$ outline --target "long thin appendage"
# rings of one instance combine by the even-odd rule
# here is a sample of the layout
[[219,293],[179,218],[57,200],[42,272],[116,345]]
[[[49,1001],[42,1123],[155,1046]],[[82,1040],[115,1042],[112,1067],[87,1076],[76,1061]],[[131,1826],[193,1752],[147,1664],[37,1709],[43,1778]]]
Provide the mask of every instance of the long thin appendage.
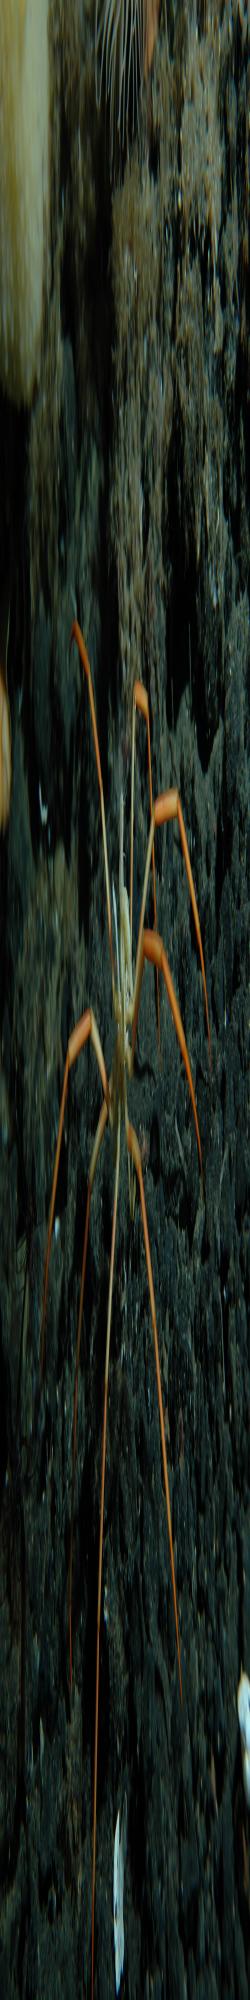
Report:
[[70,646],[74,639],[77,645],[81,661],[88,686],[95,754],[99,787],[102,825],[107,908],[109,942],[112,976],[114,971],[111,911],[111,904],[109,874],[104,801],[103,786],[96,716],[92,677],[86,646],[78,621],[74,620],[72,625]]
[[149,1290],[154,1344],[161,1440],[169,1542],[172,1585],[176,1635],[180,1691],[182,1700],[182,1683],[179,1626],[172,1529],[169,1485],[161,1382],[159,1351],[154,1290],[151,1258],[142,1169],[141,1156],[137,1136],[133,1127],[126,1117],[126,1130],[128,1149],[134,1163],[139,1185],[139,1187]]
[[134,1052],[143,970],[145,959],[156,966],[158,971],[162,971],[182,1057],[184,1062],[190,1094],[195,1126],[201,1174],[202,1172],[202,1158],[200,1134],[197,1109],[191,1069],[187,1046],[183,1028],[182,1019],[166,952],[159,934],[151,931],[144,931],[142,935],[141,951],[135,995],[132,1036],[132,1047]]
[[114,1265],[120,1161],[120,1132],[121,1114],[119,1105],[118,1112],[116,1153],[114,1199],[112,1229],[109,1286],[105,1365],[104,1402],[102,1448],[101,1489],[99,1545],[98,1580],[97,1623],[96,1667],[95,1722],[94,1759],[93,1816],[92,1896],[92,1949],[91,1972],[91,1994],[93,2000],[94,1990],[94,1929],[95,1907],[96,1851],[97,1789],[99,1698],[100,1633],[103,1547],[104,1502],[106,1451],[107,1413],[109,1361]]
[[[146,721],[147,731],[148,766],[149,784],[150,818],[152,823],[153,805],[151,757],[150,730],[148,695],[143,683],[136,679],[133,690],[132,725],[131,781],[131,828],[130,851],[130,921],[131,943],[132,949],[133,903],[133,853],[134,831],[134,778],[135,756],[135,736],[136,708],[140,711]],[[153,839],[152,851],[153,892],[154,906],[154,924],[156,929],[157,921],[154,843]]]
[[69,1039],[66,1058],[60,1110],[57,1143],[52,1188],[44,1276],[42,1322],[41,1331],[41,1369],[43,1374],[45,1359],[45,1340],[48,1282],[50,1254],[53,1228],[61,1148],[69,1073],[89,1037],[93,1043],[100,1073],[103,1091],[108,1113],[110,1108],[109,1086],[98,1029],[92,1009],[88,1008],[78,1022]]
[[[135,758],[135,738],[136,708],[140,711],[146,722],[147,732],[148,765],[150,812],[150,821],[152,826],[153,808],[150,728],[148,695],[143,683],[136,679],[133,690],[132,723],[131,783],[131,822],[130,845],[130,920],[131,952],[132,954],[133,896],[133,868],[134,846],[134,780]],[[153,836],[152,844],[153,901],[154,907],[154,925],[155,931],[157,926],[156,885],[154,840]],[[159,981],[157,972],[157,1017],[158,1043],[160,1040]]]
[[91,1196],[97,1163],[108,1117],[108,1110],[106,1100],[104,1099],[99,1118],[90,1164],[87,1193],[82,1265],[80,1297],[79,1306],[76,1349],[72,1438],[72,1482],[71,1515],[68,1595],[69,1613],[69,1652],[70,1674],[70,1687],[72,1683],[72,1589],[74,1502],[77,1432],[78,1400],[78,1386],[81,1338],[88,1240]]
[[[185,828],[181,804],[177,790],[171,790],[159,796],[154,805],[149,836],[144,879],[137,950],[135,981],[135,1002],[136,1000],[138,979],[140,980],[140,970],[141,952],[147,890],[155,831],[155,827],[177,819],[178,823],[192,907],[201,967],[208,1038],[210,1063],[211,1061],[211,1043],[206,978],[199,917],[193,877]],[[132,1044],[134,1050],[135,1040],[134,1023],[133,1026]],[[138,1007],[136,1011],[138,1019]]]

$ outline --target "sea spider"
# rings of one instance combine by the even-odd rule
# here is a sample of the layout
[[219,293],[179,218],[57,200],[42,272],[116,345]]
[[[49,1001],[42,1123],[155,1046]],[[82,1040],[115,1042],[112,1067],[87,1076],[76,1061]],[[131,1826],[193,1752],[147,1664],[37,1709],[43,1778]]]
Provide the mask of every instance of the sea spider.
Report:
[[[92,1997],[94,1988],[94,1926],[96,1857],[100,1631],[102,1579],[105,1473],[109,1361],[120,1162],[121,1123],[124,1119],[128,1156],[130,1208],[133,1217],[137,1181],[139,1190],[153,1333],[162,1452],[180,1688],[182,1694],[180,1643],[163,1405],[154,1288],[140,1146],[128,1112],[127,1081],[132,1078],[144,961],[156,967],[157,979],[162,972],[188,1082],[196,1133],[200,1167],[202,1171],[200,1131],[190,1063],[179,1006],[165,949],[157,930],[154,840],[156,828],[177,819],[191,900],[202,974],[209,1047],[210,1036],[206,979],[198,909],[181,804],[177,789],[166,790],[153,804],[148,696],[142,683],[136,679],[133,691],[132,722],[130,873],[130,902],[124,880],[124,857],[123,850],[124,816],[123,794],[120,800],[119,869],[119,923],[115,892],[113,887],[113,934],[103,786],[92,677],[86,647],[79,625],[75,619],[72,626],[71,641],[76,641],[88,687],[100,799],[115,1036],[111,1075],[107,1074],[97,1023],[91,1006],[87,1007],[70,1036],[66,1055],[51,1199],[45,1265],[41,1346],[41,1363],[44,1368],[46,1311],[50,1253],[69,1072],[90,1037],[93,1045],[101,1078],[103,1097],[89,1168],[76,1350],[72,1442],[72,1496],[69,1574],[69,1624],[70,1682],[72,1678],[72,1575],[73,1527],[79,1363],[91,1197],[98,1159],[107,1123],[114,1135],[115,1167],[106,1342],[102,1447],[97,1616],[93,1807],[92,1908],[92,1964],[91,1985]],[[134,977],[132,958],[134,804],[135,729],[137,709],[146,721],[150,808],[150,821]],[[154,929],[144,929],[145,911],[151,863],[153,876]]]

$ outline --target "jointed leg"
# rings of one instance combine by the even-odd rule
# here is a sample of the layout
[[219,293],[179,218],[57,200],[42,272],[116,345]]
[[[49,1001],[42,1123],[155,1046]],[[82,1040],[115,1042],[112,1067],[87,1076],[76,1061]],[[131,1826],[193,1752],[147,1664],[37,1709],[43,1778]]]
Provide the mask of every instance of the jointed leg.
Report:
[[[148,734],[148,786],[150,786],[150,822],[152,822],[152,752],[150,752],[150,708],[148,708],[148,696],[142,680],[134,680],[134,690],[132,690],[132,810],[130,810],[130,940],[132,940],[132,888],[134,888],[134,756],[136,756],[136,708],[140,708],[140,712],[146,721],[146,734]],[[152,894],[154,894],[154,931],[158,920],[156,916],[156,862],[154,862],[154,836],[152,836]],[[156,991],[158,995],[158,1048],[160,1048],[160,993],[158,989],[158,974],[156,974]]]
[[191,1068],[181,1015],[167,956],[160,935],[151,931],[144,931],[142,935],[141,950],[135,993],[132,1035],[132,1048],[134,1052],[136,1035],[142,978],[145,959],[154,964],[158,971],[162,971],[170,1004],[177,1036],[186,1071],[192,1105],[198,1149],[200,1168],[202,1174],[202,1158],[199,1125]]
[[69,1039],[66,1058],[60,1110],[57,1143],[52,1188],[48,1232],[44,1276],[43,1304],[41,1335],[41,1369],[43,1373],[45,1358],[45,1338],[48,1280],[51,1243],[53,1228],[64,1119],[69,1073],[89,1037],[93,1043],[99,1068],[104,1096],[108,1114],[110,1107],[110,1098],[108,1081],[98,1029],[92,1009],[88,1008],[78,1022]]
[[74,1499],[76,1454],[78,1401],[78,1384],[81,1336],[85,1282],[91,1196],[97,1163],[109,1112],[105,1098],[101,1108],[90,1164],[87,1193],[81,1280],[77,1335],[75,1369],[73,1421],[72,1434],[72,1484],[71,1517],[68,1598],[69,1606],[69,1651],[70,1673],[70,1687],[72,1683],[72,1586]]
[[211,1061],[211,1042],[207,990],[202,942],[198,909],[185,826],[180,798],[177,789],[172,789],[157,800],[156,805],[156,824],[160,825],[169,821],[178,820],[181,843],[192,907],[198,948],[199,952],[202,976],[206,1017],[209,1051]]
[[[135,735],[136,709],[140,710],[146,721],[147,731],[148,765],[149,783],[150,817],[151,823],[153,812],[152,777],[149,711],[148,695],[144,686],[140,681],[136,679],[133,690],[132,725],[131,779],[131,826],[130,849],[130,917],[131,951],[132,952],[133,899],[133,852],[134,830],[134,777],[135,755]],[[154,924],[155,930],[157,923],[155,865],[154,846],[153,840],[152,850],[153,891],[154,907]]]
[[161,1440],[169,1542],[172,1585],[178,1661],[180,1691],[182,1700],[182,1684],[179,1627],[172,1531],[171,1512],[164,1421],[157,1326],[151,1257],[149,1239],[145,1199],[140,1149],[136,1133],[130,1122],[126,1118],[126,1130],[128,1149],[132,1157],[138,1177],[148,1279],[154,1342]]
[[[179,795],[176,789],[166,792],[158,797],[153,807],[146,861],[138,938],[135,979],[135,996],[137,992],[141,954],[142,939],[148,883],[154,839],[155,828],[177,818],[192,907],[202,975],[210,1059],[211,1061],[211,1045],[207,990],[204,959],[199,918],[195,889],[183,816]],[[135,1036],[133,1030],[133,1049],[135,1042]]]
[[78,621],[74,620],[72,625],[70,645],[75,639],[88,685],[95,754],[99,787],[102,825],[107,907],[108,929],[112,976],[113,979],[113,952],[110,891],[105,814],[102,775],[97,727],[93,686],[90,666],[86,647]]

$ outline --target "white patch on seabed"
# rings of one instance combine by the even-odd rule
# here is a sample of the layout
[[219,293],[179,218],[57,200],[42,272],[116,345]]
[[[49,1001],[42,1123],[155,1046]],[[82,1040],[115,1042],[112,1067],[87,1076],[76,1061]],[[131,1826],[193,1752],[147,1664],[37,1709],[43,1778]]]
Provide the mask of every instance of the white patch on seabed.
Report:
[[250,1682],[246,1673],[242,1672],[238,1688],[237,1699],[239,1725],[241,1737],[242,1765],[244,1787],[247,1806],[250,1808]]
[[44,801],[43,803],[41,788],[40,779],[39,782],[39,801],[40,815],[42,826],[46,827],[48,819],[48,806]]
[[125,1794],[122,1812],[118,1812],[115,1834],[114,1851],[113,1894],[114,1934],[115,1968],[116,1996],[119,1992],[124,1963],[124,1931],[123,1908],[124,1878],[127,1838],[127,1799]]

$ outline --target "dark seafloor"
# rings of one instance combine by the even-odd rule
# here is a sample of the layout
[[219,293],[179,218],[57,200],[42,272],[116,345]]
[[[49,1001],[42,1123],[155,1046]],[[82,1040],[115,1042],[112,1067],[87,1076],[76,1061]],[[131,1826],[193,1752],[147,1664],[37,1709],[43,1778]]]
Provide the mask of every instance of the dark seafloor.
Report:
[[[248,8],[241,3],[169,7],[162,15],[152,74],[139,106],[138,132],[111,186],[107,113],[95,105],[92,5],[56,3],[51,16],[52,129],[50,294],[45,323],[41,379],[30,417],[0,400],[0,598],[10,585],[9,686],[13,741],[13,781],[9,827],[0,849],[0,2000],[75,2000],[90,1992],[93,1743],[102,1398],[114,1169],[108,1135],[93,1190],[80,1375],[73,1578],[73,1687],[69,1692],[67,1588],[71,1505],[71,1451],[74,1363],[87,1175],[100,1103],[100,1084],[92,1050],[84,1052],[70,1082],[50,1270],[45,1383],[41,1385],[39,1359],[45,1246],[64,1061],[70,1029],[89,1000],[95,1010],[108,1065],[112,1055],[112,1004],[99,802],[87,693],[68,635],[76,610],[85,633],[93,671],[103,771],[110,873],[118,887],[120,788],[124,781],[126,875],[129,870],[131,699],[134,675],[143,677],[150,697],[154,794],[173,782],[179,785],[196,886],[206,963],[212,1044],[210,1073],[199,962],[178,836],[170,828],[156,838],[157,913],[178,993],[197,1095],[205,1179],[202,1187],[188,1090],[164,991],[161,995],[161,1052],[158,1056],[153,972],[143,975],[138,1070],[129,1098],[142,1149],[154,1279],[171,1488],[183,1679],[180,1704],[150,1311],[139,1204],[131,1227],[125,1141],[122,1154],[111,1342],[102,1606],[96,1884],[95,1995],[114,1994],[113,1856],[116,1819],[127,1795],[123,1994],[177,2000],[248,2000],[250,1969],[250,1873],[249,1818],[243,1788],[236,1696],[241,1666],[250,1674],[249,1072],[250,306],[249,221],[250,49]],[[148,822],[146,743],[137,723],[134,940],[138,921]]]

